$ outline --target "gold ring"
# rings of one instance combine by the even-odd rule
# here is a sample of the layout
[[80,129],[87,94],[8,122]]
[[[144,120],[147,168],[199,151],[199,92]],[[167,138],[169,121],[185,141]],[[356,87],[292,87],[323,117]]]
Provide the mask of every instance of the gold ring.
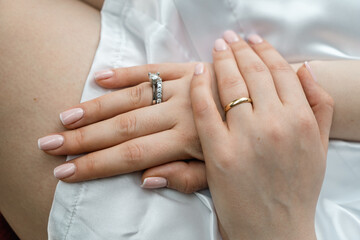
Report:
[[243,97],[238,99],[237,99],[233,101],[227,105],[226,105],[224,109],[225,110],[225,114],[226,113],[233,107],[239,104],[244,103],[252,103],[252,102],[251,98]]

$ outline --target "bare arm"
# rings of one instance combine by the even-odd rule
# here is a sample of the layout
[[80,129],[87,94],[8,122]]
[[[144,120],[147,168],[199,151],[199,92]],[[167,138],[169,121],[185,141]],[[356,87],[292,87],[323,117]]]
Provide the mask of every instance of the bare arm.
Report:
[[[359,126],[360,122],[360,75],[360,61],[341,60],[343,61],[313,61],[309,63],[314,74],[320,85],[331,95],[335,102],[335,106],[332,127],[331,126],[330,138],[335,139],[340,139],[354,141],[360,141],[360,130]],[[292,64],[293,68],[298,69],[302,64]]]

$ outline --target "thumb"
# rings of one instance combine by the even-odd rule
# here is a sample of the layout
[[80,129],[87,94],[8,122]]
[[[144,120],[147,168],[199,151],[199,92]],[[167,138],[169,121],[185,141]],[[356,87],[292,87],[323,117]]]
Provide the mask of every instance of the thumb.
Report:
[[331,96],[318,84],[311,68],[307,61],[298,71],[297,74],[299,78],[301,83],[307,99],[311,107],[319,127],[321,137],[324,148],[327,150],[329,138],[330,130],[331,127],[334,108],[334,102]]
[[150,189],[166,187],[172,189],[185,193],[192,193],[204,189],[208,187],[207,182],[206,176],[205,165],[203,161],[192,160],[188,162],[182,161],[178,161],[169,163],[155,167],[149,169],[144,172],[142,178],[142,183],[141,187]]

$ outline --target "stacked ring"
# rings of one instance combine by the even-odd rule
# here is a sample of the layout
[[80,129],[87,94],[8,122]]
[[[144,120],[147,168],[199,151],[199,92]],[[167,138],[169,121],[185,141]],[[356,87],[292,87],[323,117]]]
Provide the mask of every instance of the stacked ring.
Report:
[[162,102],[162,79],[160,78],[160,74],[158,71],[156,74],[152,73],[149,72],[148,75],[150,83],[152,84],[153,94],[152,104],[158,104]]

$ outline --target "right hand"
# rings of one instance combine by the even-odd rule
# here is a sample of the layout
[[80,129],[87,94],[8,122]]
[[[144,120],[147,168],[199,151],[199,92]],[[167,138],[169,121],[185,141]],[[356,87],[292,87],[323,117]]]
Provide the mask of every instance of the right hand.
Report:
[[309,72],[303,66],[298,73],[301,78],[301,84],[297,75],[279,53],[257,35],[252,35],[250,46],[241,38],[228,45],[222,40],[217,40],[213,54],[215,71],[217,78],[220,97],[223,108],[236,98],[251,97],[253,103],[243,103],[232,108],[227,112],[226,121],[222,119],[215,104],[210,86],[211,80],[208,68],[197,65],[196,69],[205,69],[202,71],[196,71],[191,86],[191,96],[195,122],[200,139],[206,164],[206,172],[209,186],[218,218],[220,230],[224,239],[316,239],[314,226],[315,210],[325,171],[327,150],[333,111],[333,100],[312,78]]

